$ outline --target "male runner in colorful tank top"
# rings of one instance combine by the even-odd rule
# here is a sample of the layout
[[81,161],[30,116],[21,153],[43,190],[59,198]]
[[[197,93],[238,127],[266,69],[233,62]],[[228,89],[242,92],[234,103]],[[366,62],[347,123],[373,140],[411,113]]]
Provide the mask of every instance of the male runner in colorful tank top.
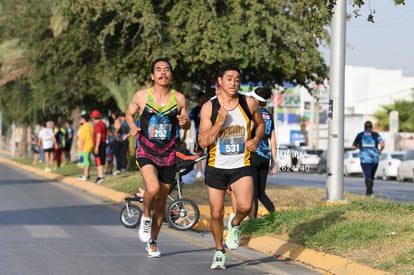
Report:
[[[145,191],[144,194],[144,212],[142,216],[138,233],[139,237],[142,241],[147,243],[146,248],[149,257],[160,257],[160,253],[157,241],[158,235],[164,218],[166,199],[172,185],[175,181],[175,154],[176,132],[177,125],[184,129],[190,128],[190,121],[187,114],[184,95],[168,87],[172,79],[172,67],[167,59],[162,58],[154,61],[152,65],[151,79],[153,80],[154,84],[152,88],[144,89],[137,91],[132,100],[126,113],[126,119],[131,130],[129,134],[132,136],[138,136],[137,159],[144,182]],[[140,128],[136,126],[134,117],[138,112],[140,119]]]
[[[228,223],[228,233],[226,239],[226,244],[229,249],[236,249],[239,245],[240,223],[250,212],[252,206],[253,188],[253,181],[250,163],[250,153],[255,151],[264,133],[265,126],[256,101],[252,98],[238,94],[240,75],[239,69],[234,65],[226,65],[220,71],[217,79],[222,89],[217,95],[203,105],[200,116],[200,124],[198,141],[200,146],[207,149],[208,155],[205,172],[205,180],[208,190],[211,220],[210,224],[216,247],[216,251],[210,269],[225,269],[226,254],[223,244],[223,231],[224,201],[226,189],[230,188],[234,194],[236,203],[236,213],[229,216]],[[256,127],[256,134],[253,139],[251,135],[252,121]]]

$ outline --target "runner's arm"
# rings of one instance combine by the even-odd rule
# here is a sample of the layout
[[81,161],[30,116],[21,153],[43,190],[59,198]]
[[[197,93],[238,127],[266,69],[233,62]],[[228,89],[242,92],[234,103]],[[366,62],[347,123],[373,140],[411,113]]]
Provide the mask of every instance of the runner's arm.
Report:
[[258,145],[263,137],[265,129],[265,124],[256,102],[253,98],[248,97],[247,100],[248,105],[253,117],[252,116],[252,120],[254,124],[256,129],[255,132],[255,137],[251,139],[246,142],[246,147],[249,151],[254,152],[256,151]]
[[181,129],[187,130],[191,127],[191,123],[186,109],[186,104],[184,95],[182,93],[176,92],[176,97],[177,103],[179,110],[179,114],[177,115],[178,123]]
[[225,121],[227,115],[227,111],[225,111],[222,107],[219,109],[217,118],[213,125],[211,121],[212,105],[211,101],[207,101],[202,107],[200,113],[200,124],[199,129],[198,142],[201,148],[204,149],[215,142],[220,131]]

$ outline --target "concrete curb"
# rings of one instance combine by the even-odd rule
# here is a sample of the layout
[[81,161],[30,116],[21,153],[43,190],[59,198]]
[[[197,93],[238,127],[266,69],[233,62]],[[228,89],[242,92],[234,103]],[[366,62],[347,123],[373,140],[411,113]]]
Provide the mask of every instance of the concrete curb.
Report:
[[86,191],[90,193],[109,200],[115,202],[119,202],[124,201],[124,198],[131,195],[126,193],[121,192],[87,181],[82,181],[72,177],[67,177],[51,172],[46,172],[38,168],[31,166],[18,163],[8,159],[0,158],[0,161],[7,164],[24,169],[33,173],[44,177],[50,179],[58,181],[75,187],[83,191]]
[[276,256],[280,255],[286,258],[305,263],[319,270],[322,270],[330,274],[346,275],[351,274],[366,275],[364,274],[377,275],[392,274],[387,272],[374,269],[331,254],[320,252],[310,249],[308,249],[296,244],[290,243],[284,241],[273,237],[264,236],[250,239],[246,241],[245,245],[251,248],[271,256]]
[[[349,275],[363,275],[367,274],[374,275],[393,275],[391,273],[371,268],[331,254],[320,252],[310,249],[272,237],[266,236],[251,238],[243,241],[243,245],[255,250],[259,251],[270,256],[282,256],[288,259],[300,262],[319,270],[323,270],[324,274]],[[81,181],[72,177],[67,177],[54,173],[50,173],[28,165],[24,165],[5,158],[0,157],[0,162],[29,171],[35,174],[64,183],[108,200],[115,202],[123,202],[125,197],[131,196],[129,194],[121,192],[86,181]],[[195,230],[208,231],[210,227],[210,221],[209,219],[210,209],[208,205],[199,205],[200,215],[200,219],[194,228]],[[228,214],[233,212],[231,207],[225,207],[225,218]],[[261,215],[269,213],[262,207],[258,213]]]

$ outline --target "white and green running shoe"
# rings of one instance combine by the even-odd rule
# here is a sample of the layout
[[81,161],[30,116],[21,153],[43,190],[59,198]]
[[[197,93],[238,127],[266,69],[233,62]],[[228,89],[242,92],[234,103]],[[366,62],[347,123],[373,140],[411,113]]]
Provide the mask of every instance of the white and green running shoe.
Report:
[[232,226],[232,221],[235,217],[235,214],[231,213],[233,214],[230,214],[228,219],[228,223],[227,228],[228,226],[228,231],[225,242],[227,247],[232,250],[237,249],[240,244],[240,225],[234,226]]
[[212,263],[210,267],[210,269],[215,270],[222,270],[226,269],[225,264],[226,258],[226,254],[221,251],[216,251],[214,255]]

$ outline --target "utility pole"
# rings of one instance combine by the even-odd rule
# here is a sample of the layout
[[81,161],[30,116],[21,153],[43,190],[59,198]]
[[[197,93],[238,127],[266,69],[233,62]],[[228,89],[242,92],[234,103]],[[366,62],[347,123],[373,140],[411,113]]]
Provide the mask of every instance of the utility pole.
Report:
[[2,125],[2,111],[0,111],[0,151],[3,147],[3,140]]
[[330,85],[329,98],[328,121],[328,151],[327,174],[327,181],[326,200],[332,202],[343,201],[344,185],[343,171],[344,141],[344,89],[345,67],[346,8],[346,0],[337,0],[334,8],[331,29],[331,40],[330,71]]

